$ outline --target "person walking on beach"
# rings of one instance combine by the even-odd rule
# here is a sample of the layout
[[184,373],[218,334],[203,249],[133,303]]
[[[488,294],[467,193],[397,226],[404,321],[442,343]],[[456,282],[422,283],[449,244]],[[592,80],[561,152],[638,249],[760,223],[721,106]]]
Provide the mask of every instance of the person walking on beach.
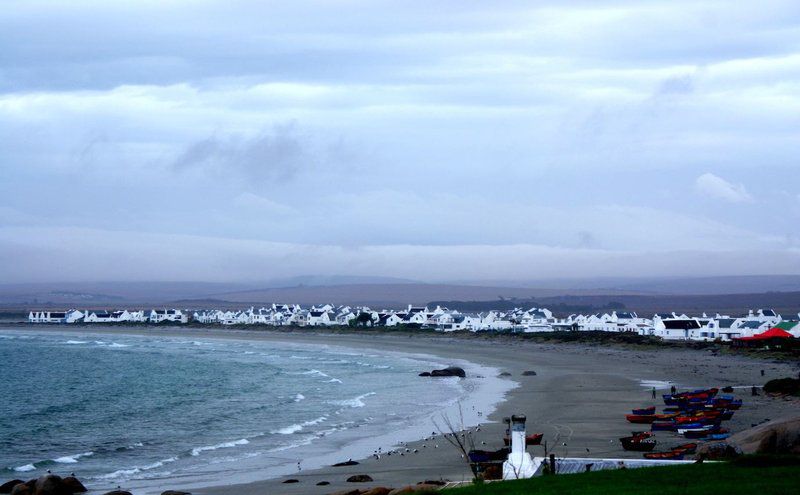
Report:
[[676,388],[675,385],[672,385],[670,391],[671,389],[671,393],[673,396],[676,392]]
[[656,397],[656,389],[654,386],[652,389],[652,398],[655,399]]

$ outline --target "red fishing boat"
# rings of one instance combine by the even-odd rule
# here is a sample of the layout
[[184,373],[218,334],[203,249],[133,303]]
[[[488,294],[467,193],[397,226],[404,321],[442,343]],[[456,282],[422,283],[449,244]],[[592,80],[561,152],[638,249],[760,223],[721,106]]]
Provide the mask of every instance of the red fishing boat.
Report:
[[671,451],[669,452],[655,452],[647,453],[643,454],[644,458],[649,459],[672,460],[682,460],[684,457],[684,452],[676,451]]

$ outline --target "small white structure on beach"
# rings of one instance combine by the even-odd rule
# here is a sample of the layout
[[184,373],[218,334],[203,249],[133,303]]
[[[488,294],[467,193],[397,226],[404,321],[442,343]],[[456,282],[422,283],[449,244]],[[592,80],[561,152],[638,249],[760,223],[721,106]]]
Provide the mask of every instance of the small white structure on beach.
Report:
[[526,450],[526,431],[525,426],[526,420],[526,416],[522,415],[515,415],[511,417],[511,451],[507,459],[503,464],[503,480],[524,479],[534,476],[536,468],[530,455]]

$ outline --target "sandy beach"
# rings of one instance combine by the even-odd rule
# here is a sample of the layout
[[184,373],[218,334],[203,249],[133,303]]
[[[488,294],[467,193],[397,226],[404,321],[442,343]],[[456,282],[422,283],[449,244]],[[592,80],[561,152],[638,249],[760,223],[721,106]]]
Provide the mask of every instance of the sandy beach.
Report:
[[[63,327],[50,328],[59,332],[69,331],[240,339],[336,345],[366,349],[436,355],[443,361],[463,360],[494,368],[511,375],[505,379],[518,384],[485,420],[477,437],[481,449],[501,448],[504,429],[502,418],[516,413],[528,416],[528,432],[543,432],[549,451],[559,456],[588,457],[640,457],[639,453],[623,451],[617,439],[638,427],[626,422],[624,415],[633,408],[661,404],[651,398],[651,386],[656,385],[659,394],[668,391],[670,381],[680,389],[722,386],[742,387],[734,392],[746,402],[727,426],[735,432],[765,420],[786,416],[797,410],[798,402],[764,396],[750,397],[750,387],[774,378],[797,375],[798,364],[726,355],[691,349],[666,349],[636,350],[569,344],[547,345],[514,340],[478,341],[446,336],[363,334],[332,335],[319,332],[295,332],[245,331],[220,329]],[[348,488],[365,488],[375,486],[401,486],[431,479],[456,481],[469,480],[472,475],[459,453],[442,439],[412,442],[408,447],[419,452],[358,460],[357,466],[303,470],[284,477],[245,484],[231,484],[220,478],[219,485],[191,491],[195,493],[230,495],[274,493],[299,494],[325,494]],[[354,474],[368,474],[375,481],[368,483],[349,483],[344,480]],[[656,436],[664,446],[681,443],[679,439],[666,432]],[[532,454],[542,455],[545,447],[531,447]],[[395,446],[376,444],[373,449],[391,450]],[[341,452],[340,462],[354,456],[347,452]],[[283,484],[287,478],[297,479],[297,483]],[[528,370],[537,372],[535,376],[522,376]],[[164,490],[183,488],[179,486],[164,486]],[[329,485],[317,486],[325,480]],[[50,329],[37,327],[36,331]]]

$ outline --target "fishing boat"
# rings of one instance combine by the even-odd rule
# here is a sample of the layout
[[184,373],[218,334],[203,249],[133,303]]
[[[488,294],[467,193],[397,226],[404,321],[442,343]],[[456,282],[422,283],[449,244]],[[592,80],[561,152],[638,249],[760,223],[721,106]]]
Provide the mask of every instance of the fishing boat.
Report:
[[639,451],[648,452],[653,450],[656,445],[656,441],[653,437],[652,433],[648,432],[641,432],[637,433],[635,432],[633,436],[620,438],[620,441],[624,449],[630,451]]
[[725,433],[719,432],[721,433],[712,433],[706,436],[705,439],[708,440],[714,440],[714,441],[727,439],[730,435],[730,433]]
[[637,409],[633,409],[632,411],[632,415],[651,415],[655,414],[656,407],[654,406],[649,406],[651,407]]
[[671,448],[671,452],[675,452],[679,451],[685,454],[695,454],[698,444],[693,442],[687,443],[675,446]]
[[[535,433],[526,436],[526,446],[540,445],[543,438],[543,433]],[[509,447],[511,443],[510,437],[504,437],[504,444]]]
[[684,452],[674,451],[668,452],[655,452],[647,453],[643,454],[644,458],[649,459],[674,460],[682,460],[685,454]]
[[498,461],[505,461],[507,458],[510,451],[508,448],[502,448],[496,451],[474,450],[469,451],[468,454],[470,462],[476,463],[480,463]]
[[651,425],[651,431],[674,431],[676,428],[676,423],[670,421],[665,422],[653,422]]
[[700,401],[704,402],[712,398],[717,394],[718,390],[717,388],[712,388],[710,389],[701,389],[688,392],[683,392],[676,394],[664,394],[662,397],[666,405],[678,405],[681,403],[700,402]]
[[649,424],[656,420],[655,414],[630,414],[625,416],[628,422],[638,424]]

